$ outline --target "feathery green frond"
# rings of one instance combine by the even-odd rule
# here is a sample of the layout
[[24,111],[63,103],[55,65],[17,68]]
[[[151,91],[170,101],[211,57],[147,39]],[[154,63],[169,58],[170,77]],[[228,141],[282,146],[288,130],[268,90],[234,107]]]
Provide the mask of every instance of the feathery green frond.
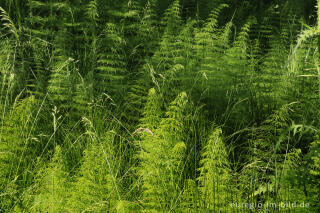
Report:
[[0,209],[10,209],[13,205],[13,204],[19,200],[20,191],[18,189],[18,185],[24,183],[28,182],[29,175],[26,170],[29,166],[35,152],[35,147],[33,146],[36,141],[32,136],[32,124],[34,117],[34,111],[33,107],[37,104],[35,97],[31,96],[22,100],[17,100],[11,110],[7,112],[2,120],[0,140],[0,167],[1,171],[0,176],[0,187],[2,194],[1,193]]
[[79,172],[76,177],[75,182],[71,188],[71,196],[67,203],[69,211],[74,212],[87,211],[91,212],[110,211],[114,211],[116,204],[120,199],[120,189],[117,177],[116,165],[115,161],[116,157],[116,153],[113,147],[114,134],[110,131],[104,134],[104,136],[98,136],[91,121],[86,118],[83,118],[83,122],[87,126],[86,137],[87,148],[84,152],[83,162],[82,163]]
[[68,176],[66,172],[64,167],[62,151],[60,146],[56,146],[54,155],[49,163],[48,167],[39,172],[39,190],[37,195],[35,195],[34,200],[33,206],[30,208],[31,212],[44,212],[44,211],[52,213],[55,212],[61,212],[66,211],[66,202],[68,195],[69,186],[68,182]]
[[219,127],[215,127],[210,135],[206,146],[203,153],[201,162],[202,166],[199,168],[200,172],[199,183],[199,188],[201,199],[200,204],[201,208],[213,210],[218,212],[222,211],[230,211],[230,204],[232,200],[237,198],[236,190],[232,182],[232,179],[230,165],[228,161],[228,154],[224,143],[222,137],[222,131]]
[[141,176],[143,183],[142,187],[145,207],[148,210],[153,210],[158,211],[162,209],[175,209],[182,189],[179,186],[182,177],[178,175],[182,166],[182,162],[186,146],[184,143],[183,132],[184,127],[183,123],[185,118],[184,112],[187,102],[187,96],[183,91],[171,104],[166,113],[166,117],[162,119],[160,125],[153,136],[145,137],[141,142],[141,150],[139,154],[139,158],[141,161],[138,171]]

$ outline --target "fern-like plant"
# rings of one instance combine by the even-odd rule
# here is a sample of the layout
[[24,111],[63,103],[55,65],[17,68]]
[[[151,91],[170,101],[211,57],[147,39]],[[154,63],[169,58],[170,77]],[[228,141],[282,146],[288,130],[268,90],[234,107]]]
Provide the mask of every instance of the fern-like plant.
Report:
[[105,93],[115,100],[121,96],[127,88],[125,85],[123,85],[126,72],[126,63],[124,54],[123,49],[124,40],[121,36],[119,29],[116,25],[112,23],[107,23],[104,33],[104,39],[101,40],[99,53],[98,54],[97,69],[96,67],[97,72],[94,78],[96,83],[95,90],[98,95]]
[[67,34],[66,29],[62,29],[57,35],[55,39],[56,39],[56,46],[53,55],[54,60],[51,66],[52,74],[51,72],[50,78],[48,82],[48,88],[49,98],[53,104],[64,109],[65,110],[70,109],[72,102],[72,97],[74,93],[74,87],[76,72],[75,61],[73,58],[69,57],[71,53],[69,43],[68,44],[70,37],[63,34]]
[[[181,10],[179,0],[175,0],[169,7],[165,12],[163,21],[165,25],[165,29],[160,42],[160,46],[158,50],[154,54],[151,60],[151,66],[146,66],[147,70],[153,77],[153,83],[160,87],[165,99],[169,100],[177,95],[177,92],[172,91],[172,87],[175,83],[176,75],[185,68],[178,62],[179,52],[178,42],[176,38],[181,28]],[[170,93],[168,92],[170,89]]]
[[309,178],[308,179],[308,183],[304,182],[304,185],[307,185],[309,193],[306,195],[308,195],[307,200],[310,201],[311,206],[315,211],[319,211],[320,209],[319,200],[320,202],[320,186],[319,182],[320,178],[320,143],[318,139],[310,144],[309,152],[306,156],[307,167],[307,173],[308,173],[305,177]]
[[115,211],[118,201],[121,201],[121,197],[119,183],[118,183],[115,159],[116,158],[113,144],[114,134],[109,131],[102,137],[98,136],[91,121],[83,117],[83,121],[87,128],[86,137],[87,148],[84,152],[84,158],[73,185],[70,189],[71,191],[71,196],[67,203],[69,211],[74,212],[92,212],[111,211]]
[[[230,107],[227,108],[227,115],[226,120],[234,125],[243,126],[250,122],[250,118],[252,111],[252,104],[249,104],[255,101],[251,99],[253,90],[252,84],[252,80],[254,73],[249,68],[249,62],[248,51],[250,43],[249,33],[252,26],[256,21],[255,17],[250,17],[241,29],[234,42],[232,46],[227,50],[223,60],[227,65],[223,71],[225,75],[223,79],[222,86],[227,96]],[[242,123],[238,123],[239,120]]]
[[30,208],[30,212],[51,212],[49,213],[58,212],[62,212],[66,211],[66,203],[68,195],[68,191],[70,187],[68,183],[68,174],[65,169],[63,155],[60,146],[56,146],[54,155],[51,160],[48,166],[39,171],[38,184],[37,182],[38,191],[34,198],[33,204]]
[[201,198],[200,199],[200,204],[201,208],[206,209],[214,210],[216,212],[227,212],[231,210],[230,205],[232,201],[237,199],[237,195],[235,187],[232,182],[232,178],[230,166],[228,158],[228,153],[225,145],[223,141],[222,131],[219,127],[215,127],[212,131],[210,135],[206,146],[203,153],[201,162],[202,166],[200,167],[199,188]]
[[171,104],[166,113],[166,118],[162,119],[159,127],[155,131],[154,136],[145,137],[141,142],[141,150],[138,156],[141,162],[137,172],[141,175],[143,183],[142,187],[143,191],[143,198],[146,210],[160,211],[165,209],[168,211],[176,208],[179,201],[179,195],[181,192],[181,188],[179,187],[181,179],[181,172],[185,147],[183,135],[184,123],[185,116],[184,114],[187,104],[187,98],[186,93],[182,92]]
[[0,176],[0,189],[2,193],[0,201],[0,209],[11,209],[13,206],[18,204],[19,200],[20,190],[18,186],[23,184],[30,185],[30,175],[27,168],[32,168],[31,162],[36,148],[33,146],[36,139],[32,137],[32,133],[34,114],[33,108],[37,103],[34,97],[32,96],[22,100],[17,100],[11,111],[6,113],[4,118],[2,118],[2,124],[0,130],[0,167],[1,171]]

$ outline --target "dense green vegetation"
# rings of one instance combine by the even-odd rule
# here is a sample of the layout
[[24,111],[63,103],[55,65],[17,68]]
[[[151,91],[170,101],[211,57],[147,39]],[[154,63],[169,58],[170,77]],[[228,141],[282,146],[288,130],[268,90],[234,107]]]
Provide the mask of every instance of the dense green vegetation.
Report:
[[232,212],[320,212],[320,24],[316,0],[121,0],[0,0],[0,172],[0,212]]

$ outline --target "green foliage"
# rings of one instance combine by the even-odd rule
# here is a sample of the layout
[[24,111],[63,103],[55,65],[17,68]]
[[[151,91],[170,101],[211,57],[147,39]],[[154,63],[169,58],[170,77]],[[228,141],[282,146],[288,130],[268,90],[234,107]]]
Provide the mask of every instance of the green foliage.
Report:
[[61,29],[65,23],[66,19],[70,17],[70,7],[67,2],[53,1],[46,1],[46,2],[34,0],[28,1],[29,16],[26,17],[26,21],[29,23],[26,29],[30,34],[36,37],[44,39],[53,39],[55,35],[54,35],[58,30],[56,29]]
[[133,123],[137,123],[142,115],[142,109],[144,105],[146,100],[145,96],[146,96],[150,87],[150,81],[151,81],[148,69],[150,68],[144,63],[147,63],[154,52],[158,44],[159,36],[159,30],[157,25],[156,16],[154,8],[153,2],[148,1],[142,11],[140,11],[141,18],[135,24],[134,28],[136,35],[131,43],[133,43],[132,49],[132,53],[129,57],[128,65],[132,64],[129,78],[131,78],[130,83],[128,90],[128,102],[126,105],[126,117]]
[[152,77],[153,84],[159,88],[161,88],[161,93],[163,93],[165,98],[169,97],[168,99],[172,98],[177,94],[171,90],[170,94],[167,89],[173,86],[176,82],[174,80],[177,74],[183,71],[184,67],[178,62],[179,52],[178,42],[176,38],[181,27],[181,12],[179,2],[179,0],[175,0],[165,12],[163,20],[165,24],[165,28],[159,45],[160,45],[159,49],[154,54],[151,60],[151,64],[146,68],[150,73]]
[[[271,48],[265,57],[262,67],[263,73],[259,75],[258,85],[260,94],[258,94],[258,98],[262,98],[261,103],[265,102],[270,104],[266,106],[261,106],[262,110],[266,109],[268,110],[276,108],[281,100],[281,95],[283,95],[281,88],[281,81],[280,83],[282,73],[286,71],[283,67],[287,56],[285,52],[286,48],[282,40],[278,38],[272,38],[271,42]],[[274,85],[280,85],[276,87]]]
[[118,200],[120,200],[120,189],[118,185],[116,166],[117,164],[115,160],[117,158],[113,146],[114,134],[109,131],[102,137],[97,135],[92,124],[88,119],[84,118],[83,120],[87,128],[86,137],[87,148],[84,152],[83,160],[78,173],[76,176],[75,182],[71,188],[71,197],[68,201],[68,209],[72,212],[99,212],[104,210],[113,211]]
[[147,128],[151,129],[151,131],[156,129],[159,126],[160,120],[162,116],[162,107],[161,98],[154,88],[153,88],[149,90],[148,98],[146,104],[144,108],[143,117],[141,120],[141,127],[143,128]]
[[154,135],[145,138],[140,142],[141,150],[139,153],[139,159],[142,160],[137,172],[141,175],[143,183],[142,188],[145,207],[148,210],[154,210],[158,211],[162,209],[175,209],[181,192],[179,185],[181,180],[179,173],[181,171],[185,149],[185,145],[183,135],[183,124],[185,119],[184,114],[187,102],[187,97],[185,93],[181,93],[170,105],[166,113],[166,117],[162,118],[158,129],[156,129]]
[[0,56],[1,70],[1,89],[2,107],[6,107],[8,101],[11,100],[13,95],[12,92],[16,82],[15,83],[14,64],[13,58],[14,56],[13,51],[13,47],[9,40],[3,40],[1,43],[1,52]]
[[115,24],[108,23],[105,29],[104,34],[104,39],[102,39],[100,46],[101,50],[98,54],[96,81],[96,90],[95,92],[99,95],[105,93],[115,99],[114,95],[119,96],[126,90],[126,86],[122,83],[124,80],[126,72],[126,68],[125,59],[123,51],[123,45],[124,41],[120,34],[119,29]]
[[310,153],[308,154],[311,159],[312,163],[311,166],[310,173],[316,177],[320,175],[319,170],[320,169],[319,166],[319,141],[316,141],[312,143],[310,149]]
[[46,94],[49,77],[50,76],[46,75],[46,71],[48,71],[46,61],[45,61],[47,57],[46,53],[46,49],[49,46],[47,42],[35,39],[32,43],[32,48],[31,46],[34,65],[31,69],[32,69],[32,73],[34,78],[30,79],[27,86],[27,89],[29,93],[40,99],[44,98]]
[[[197,58],[198,62],[197,66],[198,68],[196,69],[199,74],[201,78],[200,83],[201,92],[206,94],[204,98],[207,99],[207,103],[209,108],[213,107],[216,109],[216,113],[221,113],[220,110],[224,111],[227,104],[226,95],[227,91],[226,87],[230,86],[230,79],[226,77],[226,73],[224,70],[226,64],[225,57],[226,52],[230,46],[230,38],[232,30],[232,23],[230,22],[227,23],[224,28],[217,30],[218,17],[219,13],[228,5],[221,5],[221,6],[212,11],[212,13],[204,25],[202,29],[196,31],[195,37],[196,43]],[[209,112],[213,114],[212,110]]]
[[[229,120],[229,122],[236,123],[240,121],[241,122],[239,125],[243,125],[242,123],[246,123],[245,119],[250,119],[251,114],[253,110],[252,107],[252,94],[254,90],[252,83],[253,83],[254,74],[252,69],[248,69],[249,65],[249,56],[250,40],[249,36],[250,30],[252,26],[256,21],[254,17],[250,17],[246,23],[242,27],[233,44],[226,52],[223,60],[227,64],[227,68],[225,72],[227,77],[224,78],[223,82],[224,90],[228,90],[229,102],[233,106]],[[244,117],[237,117],[242,116]]]
[[180,1],[178,0],[174,0],[168,9],[165,11],[164,18],[163,20],[166,26],[166,28],[165,30],[167,34],[175,34],[177,31],[177,27],[179,27],[181,23],[181,20],[180,15],[181,17]]
[[307,164],[303,165],[306,170],[307,174],[303,177],[307,178],[308,182],[305,181],[304,184],[308,186],[308,196],[306,199],[310,201],[312,204],[313,209],[318,211],[320,209],[319,202],[320,198],[319,193],[319,189],[320,169],[320,153],[319,155],[320,149],[320,143],[318,139],[310,144],[309,152],[306,156],[306,160]]
[[[289,202],[293,203],[298,201],[303,201],[307,200],[303,190],[304,190],[301,183],[302,181],[298,176],[297,172],[299,169],[301,158],[300,159],[301,150],[290,150],[285,157],[283,165],[278,168],[269,187],[275,189],[276,196],[269,198],[274,200],[268,202],[275,202],[280,201],[288,203]],[[306,213],[309,210],[305,210]]]
[[89,20],[91,20],[95,25],[97,21],[99,17],[99,16],[97,8],[97,1],[95,0],[91,0],[88,4],[87,6],[86,13],[85,13]]
[[[237,196],[232,180],[230,165],[228,161],[228,154],[226,148],[222,139],[222,131],[219,127],[215,127],[209,137],[208,142],[205,148],[203,153],[201,162],[202,166],[199,168],[200,172],[199,183],[199,188],[201,195],[200,204],[201,208],[213,210],[218,212],[230,210],[230,204],[233,199],[237,201]],[[232,197],[230,196],[232,193]]]
[[15,36],[15,39],[19,40],[19,35],[18,30],[10,17],[5,10],[1,7],[0,6],[0,11],[1,13],[0,18],[1,16],[1,20],[3,23],[3,27],[6,29]]
[[50,81],[49,79],[48,91],[52,100],[54,104],[58,104],[64,107],[66,107],[70,106],[71,102],[71,97],[72,91],[70,91],[72,84],[72,77],[73,73],[72,66],[72,62],[75,60],[71,58],[62,58],[61,61],[57,61],[57,62],[54,67],[52,73]]
[[65,206],[68,195],[68,190],[70,186],[68,182],[67,183],[68,177],[66,171],[65,171],[63,155],[60,146],[56,146],[54,155],[51,160],[47,167],[39,171],[38,180],[38,186],[37,193],[34,197],[34,203],[30,208],[31,212],[61,212],[66,211],[66,206]]
[[35,153],[35,147],[34,145],[37,141],[37,139],[32,137],[33,130],[34,108],[37,102],[33,96],[17,101],[10,111],[5,114],[6,116],[2,119],[0,143],[0,166],[1,170],[0,177],[0,188],[2,193],[1,196],[0,208],[5,209],[10,209],[12,205],[17,203],[19,200],[19,196],[21,192],[19,189],[19,185],[28,184],[30,183],[30,175],[27,170],[32,168],[30,163]]
[[[0,5],[0,124],[0,212],[319,212],[319,169],[320,89],[319,60],[320,54],[319,17],[316,21],[316,0],[296,0],[270,1],[248,0],[243,1],[229,0],[200,1],[190,0],[72,0],[68,1],[52,0],[1,0]],[[309,208],[296,208],[266,207],[270,203],[288,202],[309,203]],[[242,203],[250,206],[233,206]],[[251,207],[263,203],[263,207]]]

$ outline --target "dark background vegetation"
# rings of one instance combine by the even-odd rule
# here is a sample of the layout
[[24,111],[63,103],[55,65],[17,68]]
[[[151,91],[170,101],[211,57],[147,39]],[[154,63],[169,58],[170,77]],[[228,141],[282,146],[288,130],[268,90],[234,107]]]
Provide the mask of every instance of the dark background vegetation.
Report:
[[[0,211],[5,212],[235,212],[319,212],[320,190],[320,113],[319,34],[317,1],[311,0],[149,0],[0,0],[0,115]],[[311,208],[295,209],[267,208],[259,209],[231,208],[230,203],[277,203],[282,202],[308,202]]]

